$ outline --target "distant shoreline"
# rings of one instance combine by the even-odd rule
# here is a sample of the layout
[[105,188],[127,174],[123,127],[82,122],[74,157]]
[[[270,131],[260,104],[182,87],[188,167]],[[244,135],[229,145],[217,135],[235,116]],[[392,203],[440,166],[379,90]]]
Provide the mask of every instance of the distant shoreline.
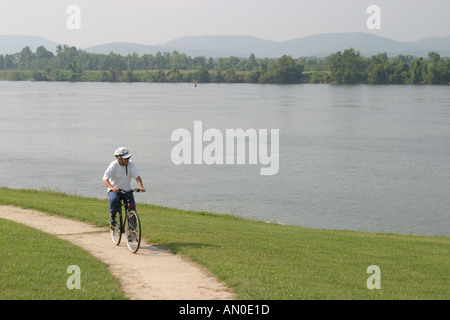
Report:
[[0,80],[10,80],[14,81],[27,80],[35,81],[132,82],[209,83],[250,83],[285,84],[318,83],[359,84],[450,84],[450,58],[441,57],[439,53],[430,51],[425,58],[401,54],[389,58],[386,52],[367,57],[362,56],[359,50],[352,48],[337,52],[324,58],[312,57],[293,58],[289,55],[284,55],[279,58],[256,58],[253,53],[247,58],[230,57],[213,59],[202,56],[191,57],[176,51],[161,53],[155,55],[147,54],[140,56],[136,54],[124,56],[112,52],[108,55],[88,53],[74,47],[58,46],[56,56],[41,45],[34,53],[28,46],[13,55],[0,55]]
[[[236,72],[237,79],[234,81],[217,81],[211,80],[207,82],[194,80],[194,74],[199,71],[193,70],[183,70],[179,72],[185,75],[186,79],[176,80],[168,80],[167,77],[171,74],[171,70],[132,70],[132,80],[127,76],[114,80],[108,79],[106,71],[84,71],[80,79],[72,80],[70,71],[66,70],[56,70],[57,79],[47,77],[44,71],[28,70],[0,70],[0,81],[20,81],[43,82],[93,82],[116,83],[190,83],[194,84],[201,83],[211,83],[242,84],[248,83],[259,84],[281,84],[272,82],[265,83],[245,81],[245,77],[251,72],[243,71]],[[340,84],[331,79],[330,71],[316,71],[314,72],[303,73],[302,81],[295,83],[284,83],[289,85],[296,84]],[[378,85],[450,85],[450,83],[424,83],[422,82],[413,84],[409,83],[382,83]],[[210,76],[215,77],[218,71],[209,71]],[[366,82],[358,82],[353,84],[369,84]]]

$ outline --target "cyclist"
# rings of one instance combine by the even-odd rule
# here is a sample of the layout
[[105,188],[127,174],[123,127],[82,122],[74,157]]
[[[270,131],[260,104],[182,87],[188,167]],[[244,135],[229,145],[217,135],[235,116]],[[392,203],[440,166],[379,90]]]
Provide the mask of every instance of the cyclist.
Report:
[[[125,196],[118,191],[121,189],[127,191],[131,190],[131,178],[135,178],[141,192],[145,192],[146,190],[143,185],[143,183],[135,165],[130,159],[131,155],[128,149],[120,146],[114,153],[116,160],[112,161],[106,170],[103,177],[103,182],[108,188],[109,207],[110,217],[110,223],[113,224],[117,213],[120,207],[120,201]],[[135,207],[135,202],[133,194],[130,192],[129,197],[130,203]]]

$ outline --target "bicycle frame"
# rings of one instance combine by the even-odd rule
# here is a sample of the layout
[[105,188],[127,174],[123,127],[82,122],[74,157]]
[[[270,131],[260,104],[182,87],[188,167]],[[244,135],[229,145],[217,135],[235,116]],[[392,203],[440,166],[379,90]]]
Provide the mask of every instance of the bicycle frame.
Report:
[[139,248],[141,239],[141,228],[139,218],[134,206],[130,202],[130,195],[134,192],[140,192],[140,189],[136,189],[128,191],[122,190],[124,189],[119,189],[119,192],[124,196],[119,200],[120,207],[117,213],[118,215],[118,222],[115,226],[111,226],[111,236],[113,241],[116,246],[119,245],[124,232],[126,235],[128,249],[135,254]]
[[[139,190],[140,189],[135,189],[130,191],[126,191],[122,189],[119,189],[119,193],[120,191],[124,196],[124,198],[120,200],[120,208],[118,212],[120,221],[121,233],[125,233],[125,220],[127,216],[129,211],[134,209],[134,208],[133,204],[130,204],[129,195],[134,192]],[[123,216],[122,213],[126,213]]]

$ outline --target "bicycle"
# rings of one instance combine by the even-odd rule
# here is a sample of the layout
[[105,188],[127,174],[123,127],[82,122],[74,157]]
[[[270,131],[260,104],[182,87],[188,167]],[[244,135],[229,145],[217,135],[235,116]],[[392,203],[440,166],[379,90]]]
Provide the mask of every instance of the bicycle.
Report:
[[[133,253],[137,252],[140,246],[141,236],[141,227],[139,217],[136,211],[133,206],[129,201],[129,194],[136,192],[140,192],[139,188],[128,191],[122,189],[118,191],[127,196],[120,200],[120,208],[115,217],[114,223],[111,223],[110,230],[111,236],[113,243],[117,246],[121,243],[122,233],[126,233],[127,245],[128,249]],[[125,209],[125,216],[123,216],[123,209]]]

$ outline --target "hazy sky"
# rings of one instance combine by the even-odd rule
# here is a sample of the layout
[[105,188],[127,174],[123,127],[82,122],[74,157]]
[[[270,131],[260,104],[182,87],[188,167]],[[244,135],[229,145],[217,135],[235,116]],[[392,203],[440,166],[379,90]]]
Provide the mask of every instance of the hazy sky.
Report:
[[[151,45],[163,43],[182,36],[201,35],[249,35],[268,40],[283,41],[320,33],[353,32],[367,32],[401,41],[413,41],[433,36],[450,36],[450,0],[245,0],[47,0],[0,0],[0,34],[15,34],[40,36],[56,42],[77,46],[81,48],[111,42],[134,42]],[[370,15],[366,11],[369,5],[378,5],[381,10],[381,30],[369,30],[365,24]],[[71,15],[66,12],[69,5],[77,5],[80,10],[80,29],[70,30],[66,24]]]

